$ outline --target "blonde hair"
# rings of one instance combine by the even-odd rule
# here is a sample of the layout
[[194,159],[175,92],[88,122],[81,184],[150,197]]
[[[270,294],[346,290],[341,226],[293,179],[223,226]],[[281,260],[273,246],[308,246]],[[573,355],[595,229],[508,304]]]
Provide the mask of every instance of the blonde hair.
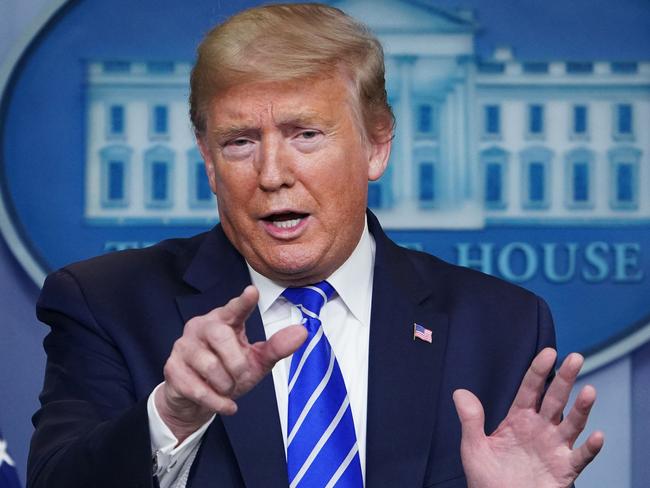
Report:
[[367,27],[336,8],[320,4],[276,4],[249,9],[235,15],[209,32],[198,47],[197,59],[190,78],[190,117],[196,133],[199,137],[205,132],[207,107],[219,92],[240,83],[259,81],[284,81],[342,74],[351,82],[357,114],[367,136],[374,141],[392,137],[394,118],[387,100],[385,85],[383,50],[379,42]]

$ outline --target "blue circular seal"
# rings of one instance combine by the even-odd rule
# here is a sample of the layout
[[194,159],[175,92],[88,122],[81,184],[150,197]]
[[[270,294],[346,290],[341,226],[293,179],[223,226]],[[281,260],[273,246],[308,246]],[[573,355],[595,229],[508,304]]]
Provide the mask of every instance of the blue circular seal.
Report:
[[[525,36],[505,36],[508,15],[522,14],[504,6],[482,16],[483,3],[468,0],[466,8],[442,9],[431,3],[402,1],[332,2],[368,24],[385,44],[388,94],[397,118],[396,135],[388,174],[369,187],[369,204],[395,241],[528,287],[546,298],[555,314],[560,352],[592,352],[591,368],[630,350],[650,336],[648,327],[650,190],[646,184],[650,151],[648,107],[650,96],[650,63],[635,51],[596,61],[585,46],[584,61],[576,61],[576,52],[541,53]],[[187,115],[188,78],[196,46],[206,31],[236,11],[258,2],[193,1],[191,6],[168,0],[139,2],[87,0],[62,3],[0,74],[2,97],[0,115],[1,227],[6,240],[30,276],[40,284],[47,273],[67,263],[114,250],[145,246],[171,236],[187,236],[206,230],[218,221],[216,205],[205,178]],[[505,38],[514,46],[491,49]],[[477,34],[478,18],[482,18],[483,34]]]

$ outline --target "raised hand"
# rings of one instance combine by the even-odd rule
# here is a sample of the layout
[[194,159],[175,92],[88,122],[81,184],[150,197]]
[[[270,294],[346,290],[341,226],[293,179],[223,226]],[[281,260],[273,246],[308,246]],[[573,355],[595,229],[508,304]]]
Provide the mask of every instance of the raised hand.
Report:
[[156,391],[155,402],[160,416],[177,438],[181,442],[210,418],[214,414],[231,415],[237,412],[236,399],[250,390],[268,373],[277,361],[292,354],[306,340],[307,332],[303,326],[297,325],[285,328],[273,335],[269,340],[252,344],[248,342],[245,332],[245,321],[257,304],[259,295],[255,287],[249,285],[239,297],[233,298],[225,306],[215,309],[203,316],[194,317],[186,323],[183,334],[175,343],[164,368],[165,383]]
[[469,488],[564,488],[570,486],[587,464],[598,454],[604,443],[604,435],[599,431],[592,433],[581,446],[574,448],[575,441],[585,427],[589,413],[596,399],[596,390],[590,386],[583,387],[568,415],[562,421],[562,413],[583,362],[582,356],[574,353],[567,356],[548,389],[544,395],[545,382],[555,362],[556,354],[553,349],[548,348],[541,351],[533,361],[523,380],[507,416],[490,436],[486,436],[484,429],[484,410],[478,398],[467,390],[456,390],[453,397],[462,426],[461,456]]

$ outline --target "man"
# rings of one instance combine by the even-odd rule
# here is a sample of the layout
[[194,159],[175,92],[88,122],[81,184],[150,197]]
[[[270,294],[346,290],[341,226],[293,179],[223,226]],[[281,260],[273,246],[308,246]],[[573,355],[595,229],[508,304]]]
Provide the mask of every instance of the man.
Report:
[[563,421],[561,416],[582,360],[570,354],[543,396],[555,359],[553,326],[545,303],[528,292],[476,272],[451,266],[425,254],[403,250],[387,239],[373,214],[366,212],[367,182],[383,175],[390,152],[393,121],[384,86],[383,55],[378,41],[362,26],[332,7],[309,4],[261,7],[241,13],[210,32],[200,46],[191,81],[191,116],[212,190],[217,195],[221,224],[208,233],[71,265],[49,276],[38,304],[39,317],[53,328],[45,341],[48,363],[29,463],[29,482],[33,487],[144,486],[304,486],[567,487],[603,445],[602,433],[592,434],[583,446],[573,448],[596,396],[587,386]]

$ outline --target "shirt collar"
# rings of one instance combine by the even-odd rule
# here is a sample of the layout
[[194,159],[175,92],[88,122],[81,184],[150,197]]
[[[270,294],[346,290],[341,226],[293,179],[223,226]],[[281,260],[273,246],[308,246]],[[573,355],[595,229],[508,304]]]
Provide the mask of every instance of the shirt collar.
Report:
[[[376,245],[368,229],[366,220],[362,236],[352,253],[347,260],[326,280],[333,286],[348,309],[362,324],[370,324],[370,309],[375,253]],[[264,315],[280,296],[285,287],[274,282],[256,271],[247,263],[252,283],[258,289],[260,296],[258,304],[260,315]]]

